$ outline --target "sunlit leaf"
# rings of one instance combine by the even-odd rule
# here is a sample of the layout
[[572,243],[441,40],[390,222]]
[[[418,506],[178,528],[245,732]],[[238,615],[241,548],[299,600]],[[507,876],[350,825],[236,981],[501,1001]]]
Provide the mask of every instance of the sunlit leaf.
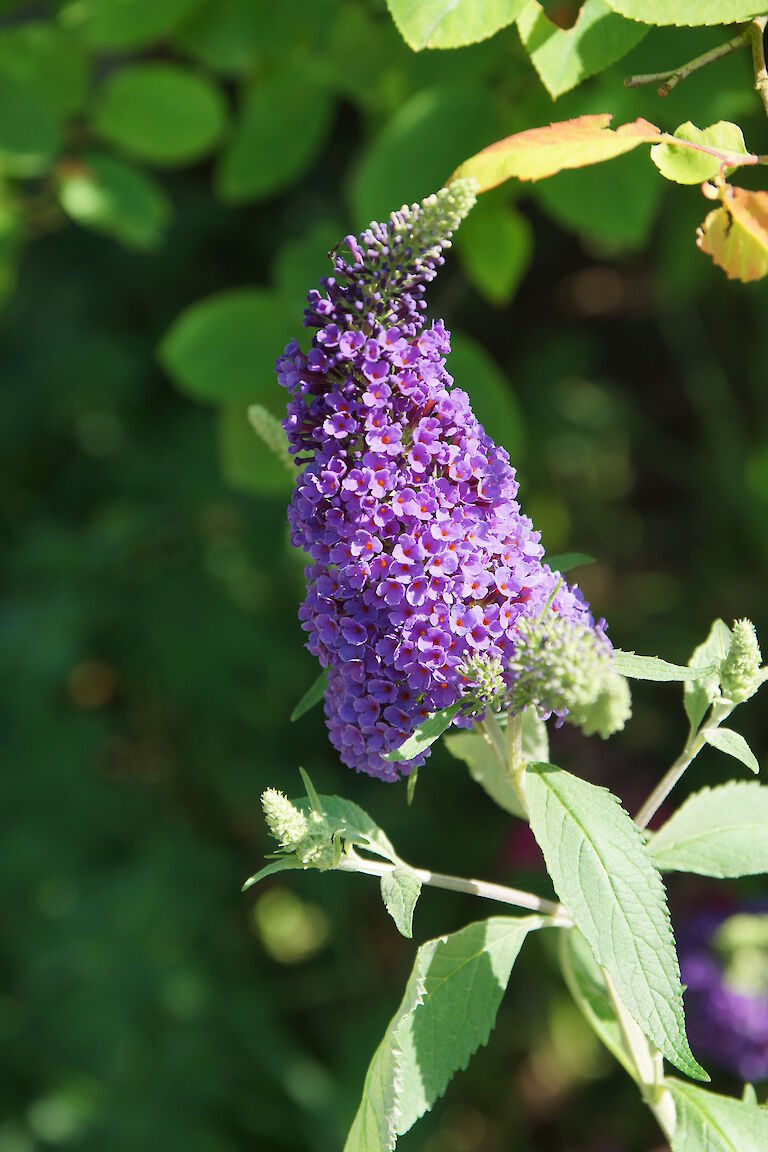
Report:
[[768,789],[756,782],[732,781],[715,789],[705,789],[692,795],[652,838],[650,848],[658,866],[664,871],[688,872],[712,877],[727,878],[768,873]]
[[641,145],[657,142],[660,130],[645,120],[639,119],[614,130],[609,127],[612,118],[610,114],[593,114],[517,133],[493,144],[461,164],[452,178],[473,177],[483,192],[513,177],[522,180],[539,180],[564,170],[595,164],[617,157]]
[[381,892],[384,905],[395,923],[399,932],[406,938],[411,938],[414,910],[420,894],[422,885],[420,879],[407,867],[401,866],[381,876]]
[[690,667],[703,667],[712,669],[706,676],[684,684],[684,706],[692,727],[697,729],[719,689],[719,666],[727,655],[732,641],[732,635],[728,626],[720,619],[716,619],[706,640],[695,649],[689,661]]
[[657,657],[645,656],[616,649],[614,653],[614,665],[617,672],[628,678],[660,682],[685,681],[693,681],[703,679],[712,673],[716,666],[712,664],[704,666],[682,666],[674,664]]
[[383,759],[389,762],[399,762],[411,760],[433,744],[451,724],[461,706],[461,700],[450,706],[427,716],[416,728],[411,736],[396,750],[382,755]]
[[640,1028],[670,1062],[695,1079],[709,1079],[692,1055],[687,1041],[678,962],[663,882],[638,829],[613,794],[548,764],[535,764],[525,772],[532,830],[543,852],[556,893],[591,946],[596,961],[608,971],[624,1005]]
[[675,1130],[671,1140],[672,1152],[764,1152],[768,1145],[768,1109],[711,1092],[674,1078],[664,1081],[674,1098],[676,1118]]
[[721,727],[705,731],[705,739],[711,746],[738,760],[756,774],[759,772],[759,763],[744,737],[740,733],[728,728]]
[[530,0],[518,18],[518,27],[521,38],[542,81],[551,95],[556,98],[623,57],[647,34],[648,29],[641,24],[627,20],[613,12],[605,0],[585,0],[580,9],[575,23],[567,29],[561,28],[551,21],[538,0]]
[[498,806],[516,816],[521,817],[525,816],[520,800],[495,752],[481,731],[475,729],[470,731],[464,730],[457,730],[446,736],[444,743],[451,755],[465,762],[472,777]]
[[386,0],[396,25],[409,46],[417,51],[426,48],[456,48],[486,39],[513,22],[525,5],[526,0]]
[[[719,174],[722,168],[738,167],[740,157],[749,157],[741,128],[736,124],[720,121],[704,129],[699,129],[689,121],[679,126],[674,133],[674,137],[714,151],[720,155],[712,156],[706,152],[667,143],[658,144],[651,148],[651,158],[664,176],[669,180],[682,184],[699,184]],[[725,158],[732,160],[732,164],[725,164]]]
[[748,282],[768,276],[768,192],[748,190],[727,185],[721,192],[721,205],[710,212],[697,233],[697,243],[702,252],[710,256],[716,264],[724,270],[728,278]]
[[59,202],[72,219],[83,226],[111,236],[128,246],[143,249],[151,248],[160,241],[171,214],[171,205],[162,188],[152,177],[117,158],[104,153],[87,153],[57,169]]
[[669,25],[688,26],[729,24],[746,20],[765,10],[758,0],[607,0],[611,8],[631,19],[655,25]]

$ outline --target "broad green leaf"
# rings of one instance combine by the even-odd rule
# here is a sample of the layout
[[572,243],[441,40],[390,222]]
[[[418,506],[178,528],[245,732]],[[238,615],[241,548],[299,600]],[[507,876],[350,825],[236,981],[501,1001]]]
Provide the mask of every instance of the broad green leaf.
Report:
[[[662,174],[669,180],[682,184],[699,184],[718,175],[723,167],[736,167],[740,157],[746,157],[750,155],[746,147],[742,131],[738,125],[721,120],[705,129],[699,129],[689,121],[679,126],[674,133],[675,137],[718,152],[720,156],[713,156],[706,152],[665,143],[655,145],[651,150],[651,158]],[[733,164],[725,165],[722,159],[726,156],[733,159]]]
[[526,782],[532,829],[544,855],[556,892],[589,943],[597,962],[608,971],[628,1012],[666,1059],[694,1078],[707,1080],[707,1075],[691,1054],[686,1035],[678,962],[663,882],[637,827],[613,794],[546,763],[529,766]]
[[490,94],[482,88],[456,84],[451,87],[442,87],[423,90],[403,104],[373,140],[352,177],[350,193],[355,223],[363,226],[373,219],[382,220],[396,207],[422,199],[443,185],[456,165],[480,142],[490,142],[498,132],[496,108]]
[[715,664],[685,667],[670,663],[660,658],[639,655],[633,652],[614,650],[614,665],[616,671],[628,678],[661,682],[702,680],[714,670]]
[[58,152],[61,142],[59,121],[49,104],[30,86],[21,83],[7,75],[0,74],[0,173],[21,177],[29,177],[41,174],[48,168]]
[[5,76],[28,89],[32,88],[59,120],[70,116],[81,108],[87,97],[89,81],[89,64],[81,44],[51,23],[42,21],[30,21],[0,30],[0,75]]
[[241,891],[246,891],[264,879],[274,874],[287,870],[301,869],[303,866],[294,855],[279,858],[272,861],[246,880],[242,887]]
[[467,277],[476,289],[492,304],[498,307],[508,304],[515,294],[529,266],[533,250],[533,235],[530,223],[521,213],[503,204],[481,200],[464,222],[456,235],[455,246]]
[[718,618],[713,623],[707,639],[695,649],[689,661],[689,667],[715,667],[708,675],[702,678],[684,683],[684,706],[693,730],[698,728],[719,688],[719,667],[729,651],[732,639],[731,631],[724,621]]
[[444,742],[447,749],[456,758],[465,762],[472,777],[498,806],[516,816],[521,818],[525,815],[520,801],[494,751],[479,729],[470,730],[457,730],[446,736]]
[[658,867],[663,871],[686,872],[720,878],[729,878],[768,873],[768,789],[756,782],[741,782],[733,781],[714,789],[704,789],[691,796],[651,839],[650,848]]
[[255,4],[253,0],[217,0],[195,11],[190,19],[186,20],[174,37],[175,45],[211,70],[232,76],[248,74],[257,62],[268,36],[265,26],[267,14],[263,5]]
[[[392,863],[400,863],[394,848],[389,839],[383,831],[364,810],[355,804],[338,796],[321,794],[319,798],[325,817],[329,822],[333,834],[342,838],[345,842],[362,847]],[[304,797],[292,802],[305,813],[311,811],[311,802]]]
[[77,32],[93,47],[101,49],[133,49],[145,46],[167,36],[187,17],[202,6],[205,0],[69,0],[62,8],[60,18],[63,26]]
[[764,1152],[768,1145],[768,1109],[715,1093],[670,1077],[665,1083],[674,1098],[676,1117],[675,1130],[671,1140],[672,1152]]
[[234,489],[266,497],[281,497],[286,503],[293,486],[296,471],[291,464],[289,471],[285,463],[262,439],[255,435],[250,416],[253,407],[241,401],[230,401],[221,405],[217,412],[217,443],[222,474],[226,482]]
[[429,715],[418,725],[412,734],[397,750],[385,754],[381,757],[388,762],[398,762],[411,760],[433,744],[451,724],[461,706],[461,700],[450,706]]
[[64,211],[76,222],[89,229],[109,235],[129,247],[149,249],[160,241],[171,214],[171,205],[162,188],[153,178],[122,161],[106,154],[88,153],[58,167],[58,197]]
[[520,180],[533,181],[545,178],[567,169],[579,168],[613,159],[642,145],[657,142],[660,130],[646,121],[639,119],[614,130],[609,127],[612,118],[610,114],[593,114],[517,133],[493,144],[462,163],[451,178],[470,177],[475,179],[482,193],[513,177]]
[[631,1076],[637,1080],[637,1073],[625,1049],[620,1026],[614,1012],[602,973],[594,958],[587,942],[577,929],[560,932],[559,938],[561,966],[566,983],[575,1002],[597,1036]]
[[720,192],[721,206],[710,212],[697,232],[697,244],[701,251],[710,256],[715,264],[724,270],[728,278],[749,282],[765,277],[768,273],[768,192],[748,190],[727,185]]
[[493,36],[496,32],[512,23],[525,5],[526,0],[386,0],[394,21],[407,44],[416,51],[426,48],[450,49],[475,43]]
[[664,193],[664,187],[644,151],[620,156],[612,161],[609,173],[598,165],[559,173],[537,184],[533,191],[536,201],[559,226],[584,238],[588,243],[606,252],[630,252],[644,247],[648,242]]
[[696,26],[701,25],[725,25],[746,20],[764,10],[759,0],[608,0],[610,7],[630,19],[654,25]]
[[585,0],[572,27],[565,29],[559,27],[551,21],[537,0],[530,0],[518,18],[518,27],[522,41],[542,81],[552,97],[556,98],[623,57],[647,34],[648,29],[640,24],[627,20],[613,12],[605,0]]
[[226,123],[226,106],[223,95],[213,82],[192,70],[176,65],[157,62],[148,62],[128,66],[114,73],[107,79],[96,100],[93,117],[94,130],[104,139],[142,161],[164,167],[178,166],[200,160],[210,153],[218,142]]
[[325,693],[327,686],[328,676],[327,669],[323,670],[302,696],[290,715],[290,721],[294,722],[299,719],[324,698]]
[[343,1152],[392,1152],[397,1141],[443,1093],[455,1072],[466,1067],[473,1053],[487,1042],[516,957],[528,932],[543,925],[540,916],[494,917],[471,925],[451,935],[427,942],[419,948],[405,996],[369,1066],[359,1107]]
[[274,390],[274,363],[276,356],[292,335],[293,323],[281,298],[261,289],[238,289],[214,295],[194,304],[177,318],[159,348],[159,359],[182,392],[196,399],[207,401],[253,400],[270,395]]
[[705,737],[707,743],[728,755],[738,760],[756,774],[759,773],[759,763],[744,737],[739,733],[731,729],[720,727],[706,732]]
[[297,179],[309,166],[318,154],[329,126],[333,103],[331,93],[305,75],[305,70],[283,67],[278,73],[254,84],[245,94],[232,134],[219,160],[216,175],[216,192],[227,203],[238,204],[262,199],[281,191]]
[[522,714],[522,757],[525,762],[548,762],[549,756],[549,744],[548,731],[545,723],[539,716],[534,707],[529,707]]
[[406,938],[412,938],[412,926],[414,910],[421,891],[422,884],[418,877],[407,867],[401,866],[383,875],[381,879],[381,892],[384,905],[395,923],[399,932]]
[[546,562],[552,571],[564,573],[578,567],[589,565],[595,563],[595,558],[586,553],[576,552],[569,552],[565,553],[557,554],[545,558]]
[[447,361],[447,367],[457,386],[468,393],[476,416],[490,435],[508,450],[513,459],[519,460],[525,445],[525,426],[524,417],[511,382],[499,367],[497,363],[479,342],[461,332],[454,332],[451,337],[451,351]]

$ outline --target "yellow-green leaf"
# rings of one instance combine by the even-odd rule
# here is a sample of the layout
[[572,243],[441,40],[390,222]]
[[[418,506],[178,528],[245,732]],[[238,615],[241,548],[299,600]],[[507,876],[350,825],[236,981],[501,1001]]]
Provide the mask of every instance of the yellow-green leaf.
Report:
[[727,186],[721,191],[721,205],[708,214],[697,234],[697,243],[702,252],[710,256],[715,264],[724,270],[728,278],[749,282],[768,276],[768,193]]

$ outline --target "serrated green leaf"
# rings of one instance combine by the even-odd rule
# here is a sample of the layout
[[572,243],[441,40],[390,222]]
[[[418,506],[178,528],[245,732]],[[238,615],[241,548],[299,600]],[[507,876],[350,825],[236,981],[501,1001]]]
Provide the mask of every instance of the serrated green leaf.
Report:
[[259,200],[279,192],[296,180],[310,165],[320,150],[329,125],[333,108],[332,93],[306,74],[306,68],[284,67],[272,77],[260,80],[244,94],[242,105],[231,136],[217,166],[215,185],[217,193],[227,204],[239,204]]
[[[340,837],[348,844],[359,846],[392,863],[400,864],[397,854],[387,835],[364,810],[355,804],[338,796],[320,794],[318,798],[332,835]],[[293,801],[296,807],[308,814],[313,806],[305,796]]]
[[323,699],[327,687],[328,677],[327,669],[323,669],[319,675],[302,696],[293,710],[290,716],[290,722],[294,722],[300,718]]
[[283,871],[300,869],[304,866],[293,856],[288,857],[282,857],[273,861],[266,865],[256,873],[250,877],[243,885],[241,891],[246,891],[264,879],[272,875]]
[[564,29],[553,23],[537,0],[530,0],[518,18],[518,27],[522,41],[543,83],[552,97],[556,98],[623,57],[647,34],[648,29],[613,12],[605,0],[585,0],[572,27]]
[[382,759],[389,762],[398,762],[411,760],[433,744],[451,724],[461,707],[462,702],[458,701],[452,705],[428,716],[418,725],[413,733],[398,749],[383,755]]
[[597,962],[609,972],[619,995],[633,1019],[669,1061],[694,1078],[707,1080],[707,1075],[693,1057],[687,1042],[678,962],[663,882],[637,827],[614,795],[549,764],[530,765],[525,775],[532,829],[544,855],[556,892],[589,943]]
[[585,553],[579,552],[568,552],[545,557],[545,561],[554,572],[564,573],[578,567],[589,565],[596,563],[595,558]]
[[702,25],[724,25],[744,21],[764,10],[759,0],[608,0],[610,7],[630,19],[653,25],[697,26]]
[[686,872],[718,878],[729,878],[768,873],[768,789],[756,782],[739,782],[733,781],[714,789],[704,789],[691,796],[651,839],[650,850],[661,871]]
[[[722,159],[704,152],[663,142],[651,148],[651,158],[659,170],[668,180],[682,184],[699,184],[718,175],[724,165]],[[749,157],[741,128],[737,124],[720,121],[704,129],[699,129],[689,121],[679,126],[674,133],[675,137],[719,152],[733,158],[734,163],[725,167],[730,168],[738,166],[738,157]]]
[[172,167],[198,161],[207,156],[217,143],[226,124],[226,105],[222,93],[212,81],[191,69],[161,62],[147,62],[123,67],[108,78],[96,100],[93,115],[93,127],[100,137],[142,161],[164,167]]
[[660,682],[687,681],[702,680],[716,668],[714,664],[703,666],[690,666],[686,667],[673,664],[657,657],[642,656],[632,652],[614,650],[614,666],[616,671],[628,678]]
[[386,0],[394,21],[407,44],[416,51],[426,48],[448,49],[469,45],[493,36],[496,32],[512,23],[526,4],[527,0]]
[[705,732],[705,738],[707,743],[728,755],[740,761],[754,773],[758,774],[760,769],[758,761],[745,739],[740,733],[728,728],[719,727]]
[[719,688],[719,666],[728,653],[732,640],[731,629],[719,618],[713,622],[708,638],[695,649],[689,661],[689,667],[708,667],[714,669],[705,676],[694,681],[684,682],[684,706],[693,730],[697,730]]
[[581,933],[576,929],[560,932],[560,954],[561,966],[566,983],[576,1004],[593,1030],[607,1048],[633,1078],[637,1080],[637,1072],[625,1049],[620,1026],[615,1014],[600,968],[595,961],[589,946]]
[[62,8],[60,18],[63,25],[82,36],[93,47],[106,50],[133,49],[146,46],[168,35],[187,17],[202,6],[205,0],[69,0]]
[[457,731],[447,736],[444,741],[445,746],[454,757],[465,762],[472,777],[498,806],[516,816],[521,818],[525,815],[520,801],[495,753],[483,734],[477,728],[470,731]]
[[674,1078],[668,1078],[665,1083],[674,1098],[676,1115],[675,1130],[671,1140],[672,1152],[764,1152],[768,1145],[768,1109],[711,1092]]
[[529,266],[533,251],[533,234],[531,226],[526,217],[506,205],[482,199],[462,224],[453,242],[467,277],[478,292],[498,308],[509,303],[514,296]]
[[392,1152],[396,1142],[443,1093],[454,1073],[466,1067],[474,1051],[487,1042],[515,960],[527,934],[545,923],[540,916],[494,917],[471,925],[451,935],[427,942],[419,948],[404,998],[369,1067],[358,1111],[343,1152]]
[[158,349],[161,363],[182,392],[198,400],[219,402],[236,400],[251,401],[274,394],[274,356],[292,335],[293,323],[280,296],[258,289],[238,289],[213,295],[194,304],[178,316]]
[[129,247],[141,249],[153,248],[160,240],[171,215],[171,205],[161,186],[145,173],[108,154],[86,153],[74,161],[59,165],[57,193],[61,206],[73,220],[84,227],[110,236]]
[[383,901],[399,932],[406,938],[411,938],[414,909],[421,892],[422,884],[418,877],[408,867],[397,867],[392,871],[384,874],[381,879],[381,892]]

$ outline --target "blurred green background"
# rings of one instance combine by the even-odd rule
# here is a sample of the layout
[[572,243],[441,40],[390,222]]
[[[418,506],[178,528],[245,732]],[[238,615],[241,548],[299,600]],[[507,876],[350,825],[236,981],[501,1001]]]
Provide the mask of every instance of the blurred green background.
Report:
[[[341,1147],[371,1054],[400,996],[415,948],[388,921],[373,880],[297,873],[241,897],[239,887],[267,850],[258,797],[268,784],[297,794],[302,763],[321,791],[340,792],[367,808],[413,863],[546,889],[538,852],[442,749],[433,756],[408,810],[404,788],[352,776],[331,754],[319,709],[290,726],[289,711],[316,674],[296,619],[303,572],[286,544],[286,478],[267,458],[243,417],[251,400],[281,412],[271,364],[288,334],[299,334],[304,293],[325,270],[327,248],[349,230],[439,186],[460,160],[504,133],[593,110],[645,116],[671,131],[682,121],[739,120],[751,148],[768,152],[768,128],[752,91],[748,59],[735,56],[681,85],[667,101],[621,87],[627,73],[669,67],[719,41],[718,32],[654,31],[621,63],[552,104],[512,28],[476,48],[416,55],[403,45],[380,0],[76,0],[48,4],[3,2],[0,32],[0,438],[2,523],[0,629],[0,1151],[330,1152]],[[459,333],[450,367],[518,466],[522,499],[552,552],[576,547],[597,557],[580,582],[619,645],[684,662],[715,616],[752,615],[768,646],[765,576],[768,553],[768,285],[731,285],[694,247],[695,228],[707,210],[698,189],[668,186],[642,153],[607,166],[489,195],[470,219],[431,296],[431,309]],[[630,1084],[587,1033],[565,995],[548,942],[531,939],[517,968],[493,1038],[431,1116],[400,1142],[403,1152],[648,1152],[661,1142]],[[675,686],[638,685],[632,726],[609,745],[555,732],[553,758],[637,804],[685,737]],[[428,891],[416,912],[416,942],[484,914],[471,899]],[[676,878],[670,885],[674,916],[724,895],[724,888]],[[759,758],[768,753],[768,728],[755,702],[738,719]],[[691,775],[696,784],[725,780],[734,766],[709,749]]]

